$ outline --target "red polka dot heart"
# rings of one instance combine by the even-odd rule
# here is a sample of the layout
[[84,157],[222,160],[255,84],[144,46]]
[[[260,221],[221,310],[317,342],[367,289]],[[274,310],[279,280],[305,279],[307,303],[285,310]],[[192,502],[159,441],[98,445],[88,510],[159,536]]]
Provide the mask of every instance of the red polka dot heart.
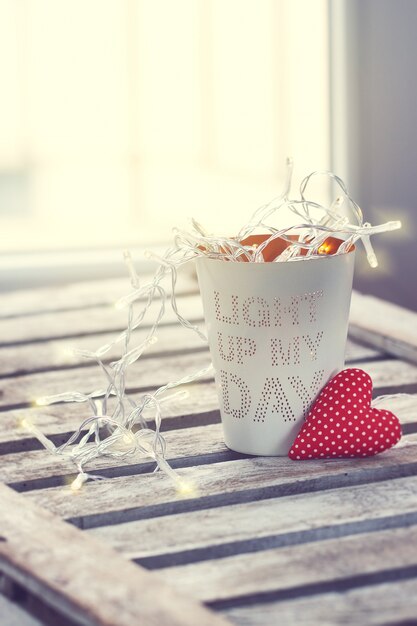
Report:
[[351,368],[340,372],[324,387],[311,409],[303,425],[288,454],[291,460],[300,460],[322,458],[365,457],[380,453],[394,446],[401,439],[401,428],[398,418],[388,410],[371,408],[372,392],[372,381],[369,375],[361,369]]

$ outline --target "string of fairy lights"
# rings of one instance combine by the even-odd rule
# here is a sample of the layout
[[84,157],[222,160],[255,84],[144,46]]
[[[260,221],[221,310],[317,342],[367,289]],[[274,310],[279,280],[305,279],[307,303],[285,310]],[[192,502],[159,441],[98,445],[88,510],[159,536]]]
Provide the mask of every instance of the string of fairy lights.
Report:
[[[175,230],[174,243],[162,257],[147,251],[146,256],[159,264],[151,282],[141,285],[130,252],[124,252],[124,259],[129,274],[132,290],[115,304],[117,308],[126,310],[126,328],[107,343],[95,350],[73,350],[78,357],[96,363],[103,375],[103,386],[88,393],[72,390],[38,399],[37,404],[42,406],[58,403],[81,403],[85,405],[86,416],[77,429],[64,444],[57,446],[26,418],[21,423],[52,454],[66,457],[73,462],[78,474],[71,484],[71,490],[78,491],[87,480],[101,480],[100,476],[84,469],[97,458],[102,456],[118,459],[143,457],[154,461],[157,469],[172,480],[179,495],[186,496],[195,492],[195,487],[174,471],[166,460],[166,441],[161,431],[164,405],[175,397],[178,401],[185,393],[177,388],[202,378],[211,371],[211,365],[166,383],[154,391],[144,393],[138,402],[126,391],[128,370],[157,339],[157,331],[169,305],[172,309],[179,324],[197,334],[206,343],[206,334],[180,314],[176,301],[177,270],[201,255],[229,262],[264,262],[265,249],[276,240],[283,240],[287,244],[272,262],[309,262],[328,253],[326,241],[330,237],[338,237],[339,245],[331,254],[345,254],[358,240],[362,241],[370,265],[375,268],[378,263],[370,241],[370,236],[400,228],[401,222],[393,221],[377,226],[364,222],[361,209],[351,197],[343,181],[332,172],[313,172],[302,180],[297,200],[289,198],[294,162],[287,158],[286,180],[281,194],[257,210],[234,238],[217,236],[209,233],[196,220],[191,220],[191,231]],[[307,189],[311,180],[318,176],[326,176],[338,185],[340,192],[334,201],[327,207],[306,198]],[[141,327],[150,308],[156,302],[157,312],[144,338],[137,344],[135,331]],[[285,210],[294,216],[294,224],[284,228],[277,228],[276,222]],[[120,358],[107,364],[106,356],[115,345],[120,347]],[[265,236],[260,244],[251,242],[251,236],[261,233]],[[166,278],[171,283],[168,290]]]

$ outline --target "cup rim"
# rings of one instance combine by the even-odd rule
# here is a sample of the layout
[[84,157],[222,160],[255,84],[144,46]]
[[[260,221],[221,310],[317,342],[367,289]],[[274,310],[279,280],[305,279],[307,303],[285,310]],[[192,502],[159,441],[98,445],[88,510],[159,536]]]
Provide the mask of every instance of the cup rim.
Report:
[[[292,263],[326,260],[339,257],[344,257],[349,254],[355,252],[356,248],[355,244],[352,243],[349,249],[341,253],[323,254],[307,257],[305,255],[288,261]],[[197,260],[203,259],[201,260],[211,261],[219,263],[229,262],[242,264],[243,263],[251,265],[261,266],[268,264],[275,263],[278,253],[272,258],[268,258],[263,261],[258,263],[250,262],[246,260],[238,261],[230,261],[229,259],[213,258],[209,256],[201,255],[197,256]],[[248,241],[252,241],[258,245],[264,242],[268,238],[272,235],[260,235],[252,235],[242,240],[242,242],[248,242],[244,245],[254,245]],[[338,249],[338,247],[345,241],[336,237],[330,236],[323,242],[322,246],[328,243]],[[278,243],[275,247],[280,248],[279,253],[280,253],[291,244],[288,242],[284,242],[285,244],[283,248],[282,242],[277,239],[270,243],[273,244]],[[295,235],[289,235],[289,238],[297,241],[298,237]],[[267,251],[268,244],[265,249]],[[307,252],[307,248],[303,249]],[[278,262],[280,266],[283,264]]]

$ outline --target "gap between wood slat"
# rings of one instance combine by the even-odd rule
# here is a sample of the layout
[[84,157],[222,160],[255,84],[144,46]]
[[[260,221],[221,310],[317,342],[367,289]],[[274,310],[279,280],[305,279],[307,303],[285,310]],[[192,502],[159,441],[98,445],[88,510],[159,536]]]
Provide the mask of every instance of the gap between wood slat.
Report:
[[13,622],[7,622],[7,614],[5,617],[0,610],[0,615],[2,619],[0,626],[77,626],[74,621],[69,619],[56,610],[44,603],[42,599],[29,592],[27,589],[8,578],[3,577],[7,582],[7,597],[11,599],[19,611],[19,619]]
[[0,592],[0,612],[1,626],[45,626],[34,617],[25,611],[21,606],[1,595]]

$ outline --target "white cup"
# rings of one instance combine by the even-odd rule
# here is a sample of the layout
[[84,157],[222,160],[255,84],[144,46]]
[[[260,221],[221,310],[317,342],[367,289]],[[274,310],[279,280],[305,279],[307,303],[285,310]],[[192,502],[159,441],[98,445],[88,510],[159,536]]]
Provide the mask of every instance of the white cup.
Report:
[[286,262],[235,262],[199,257],[196,262],[211,355],[213,363],[226,445],[237,452],[258,455],[286,456],[312,403],[327,381],[343,368],[354,264],[354,249],[347,253]]

